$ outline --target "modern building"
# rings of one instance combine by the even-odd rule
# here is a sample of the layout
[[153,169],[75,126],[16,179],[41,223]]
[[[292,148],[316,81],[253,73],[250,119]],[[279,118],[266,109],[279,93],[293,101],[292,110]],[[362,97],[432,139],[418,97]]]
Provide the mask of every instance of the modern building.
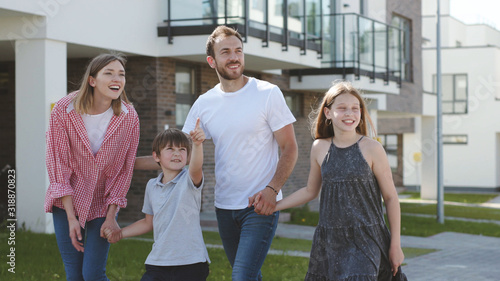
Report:
[[[422,93],[422,68],[421,1],[403,0],[267,0],[204,1],[186,0],[116,1],[26,0],[27,1],[0,1],[0,93],[2,97],[0,125],[1,137],[0,168],[9,165],[16,169],[18,224],[35,231],[52,232],[52,216],[43,213],[43,203],[48,180],[45,168],[45,133],[52,104],[69,92],[75,90],[88,59],[102,52],[119,51],[128,55],[126,92],[140,114],[141,136],[138,155],[150,155],[153,136],[166,127],[181,126],[191,105],[198,97],[219,82],[214,72],[206,63],[205,46],[206,38],[217,25],[224,24],[237,28],[243,36],[247,74],[279,85],[289,106],[296,117],[295,129],[299,148],[298,162],[284,189],[286,195],[306,184],[309,167],[309,151],[313,140],[309,131],[308,114],[335,79],[350,79],[364,92],[381,141],[387,149],[397,186],[418,183],[432,197],[435,190],[435,144],[425,153],[421,153],[423,136],[434,129],[435,111],[426,109],[435,106],[435,95]],[[145,184],[156,172],[136,171],[128,196],[128,207],[120,212],[120,221],[130,221],[142,217],[141,210]],[[213,211],[214,162],[213,157],[213,144],[207,141],[205,163],[206,186],[203,196],[203,211]]]
[[[500,49],[500,31],[486,24],[466,24],[450,15],[450,1],[441,1],[440,13],[441,29],[442,104],[443,148],[443,177],[445,190],[467,190],[496,191],[500,190],[500,120]],[[424,92],[436,93],[436,20],[437,10],[436,1],[424,0],[422,4],[422,26],[424,41],[422,50],[423,64],[423,84]]]

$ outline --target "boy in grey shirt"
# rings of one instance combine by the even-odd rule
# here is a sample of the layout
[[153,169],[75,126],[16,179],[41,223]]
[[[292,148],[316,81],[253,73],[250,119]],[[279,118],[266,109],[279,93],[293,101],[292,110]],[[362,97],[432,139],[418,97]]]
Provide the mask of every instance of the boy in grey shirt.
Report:
[[[150,180],[147,184],[143,209],[146,217],[114,233],[104,230],[109,242],[114,243],[123,238],[141,235],[150,231],[154,231],[154,242],[152,250],[145,261],[146,271],[141,280],[190,280],[194,281],[205,280],[209,273],[208,263],[210,262],[203,238],[200,224],[201,192],[203,185],[203,175],[202,171],[203,157],[203,143],[205,136],[198,119],[194,130],[190,132],[192,143],[192,152],[190,141],[186,134],[175,128],[168,129],[156,136],[153,142],[153,158],[161,166],[162,172],[158,177]],[[184,167],[189,163],[189,168]]]

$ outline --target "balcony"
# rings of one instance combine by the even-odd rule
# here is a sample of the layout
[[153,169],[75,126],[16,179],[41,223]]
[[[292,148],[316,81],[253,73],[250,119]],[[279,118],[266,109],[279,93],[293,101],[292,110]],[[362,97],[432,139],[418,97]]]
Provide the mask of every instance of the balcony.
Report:
[[273,69],[286,69],[296,81],[292,86],[297,89],[309,89],[318,83],[311,84],[306,81],[313,76],[331,76],[345,79],[351,76],[358,80],[367,80],[371,83],[380,83],[384,85],[401,84],[402,39],[404,35],[400,29],[356,14],[327,14],[323,12],[323,0],[226,0],[222,1],[212,0],[185,0],[181,1],[168,1],[167,18],[162,25],[158,27],[158,36],[167,38],[163,55],[190,60],[204,62],[206,57],[204,48],[207,37],[215,27],[222,24],[234,27],[240,32],[245,42],[246,69],[258,71]]
[[327,84],[336,79],[360,80],[359,84],[374,84],[386,86],[390,85],[391,91],[385,87],[370,86],[362,88],[372,88],[374,92],[383,91],[396,93],[401,82],[402,60],[402,39],[405,33],[398,28],[355,14],[333,14],[322,16],[324,31],[321,36],[322,48],[322,63],[320,68],[312,69],[295,69],[288,71],[293,78],[291,82],[294,89],[306,89],[315,90],[319,85],[323,90],[325,86],[317,83],[325,80]]
[[[321,38],[312,33],[306,32],[309,28],[307,20],[304,20],[306,12],[302,1],[286,1],[282,2],[273,0],[249,1],[242,0],[222,1],[213,0],[209,1],[187,0],[185,1],[168,1],[167,18],[162,25],[158,26],[158,36],[167,38],[167,44],[162,51],[162,55],[197,61],[205,61],[206,56],[204,47],[208,35],[219,25],[223,24],[235,28],[242,36],[245,43],[246,69],[258,71],[272,69],[317,68],[321,67]],[[296,8],[290,12],[290,5]]]

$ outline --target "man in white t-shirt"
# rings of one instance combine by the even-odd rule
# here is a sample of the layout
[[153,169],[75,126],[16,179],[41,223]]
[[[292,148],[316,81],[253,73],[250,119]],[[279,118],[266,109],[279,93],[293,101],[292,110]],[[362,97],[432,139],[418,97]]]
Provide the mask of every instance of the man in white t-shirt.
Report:
[[[190,132],[195,126],[198,117],[201,121],[201,126],[208,138],[212,138],[215,145],[215,202],[219,231],[228,260],[233,268],[232,280],[262,280],[261,268],[275,233],[279,216],[279,212],[273,212],[277,200],[282,198],[281,189],[294,167],[298,154],[293,125],[295,119],[286,104],[282,93],[276,85],[243,75],[244,65],[243,43],[240,35],[234,30],[225,26],[218,26],[208,38],[206,49],[208,63],[217,73],[220,83],[197,99],[189,113],[183,129],[184,132]],[[249,198],[258,193],[258,200],[248,208]]]

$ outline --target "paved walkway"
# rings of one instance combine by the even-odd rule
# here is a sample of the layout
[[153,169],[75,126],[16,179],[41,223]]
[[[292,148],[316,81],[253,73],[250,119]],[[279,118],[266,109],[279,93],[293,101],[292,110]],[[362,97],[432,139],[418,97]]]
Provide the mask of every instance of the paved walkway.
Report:
[[[404,236],[401,237],[403,247],[432,249],[436,249],[437,251],[417,257],[409,259],[405,259],[402,269],[410,281],[433,281],[437,280],[442,281],[500,281],[500,238],[489,237],[449,232],[445,232],[434,236],[423,238],[424,237]],[[314,233],[314,227],[293,225],[280,223],[276,232],[276,236],[291,238],[307,239],[311,240]],[[215,220],[215,214],[206,213],[202,213],[203,229],[207,231],[217,231]],[[493,200],[481,205],[493,208],[500,208],[500,196]],[[286,252],[285,254],[307,257],[309,253],[299,252]],[[275,253],[270,251],[270,254],[283,254],[282,250]]]

